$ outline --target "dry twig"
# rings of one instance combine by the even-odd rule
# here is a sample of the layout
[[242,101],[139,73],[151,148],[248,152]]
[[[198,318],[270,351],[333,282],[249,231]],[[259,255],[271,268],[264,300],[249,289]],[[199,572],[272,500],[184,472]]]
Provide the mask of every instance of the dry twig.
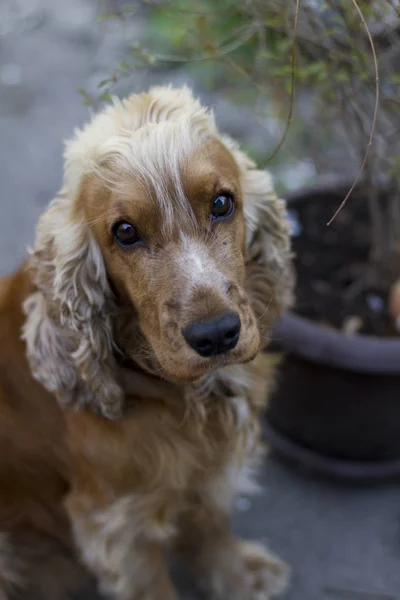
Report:
[[287,137],[290,126],[292,121],[294,102],[295,78],[295,71],[296,47],[298,24],[299,9],[300,5],[300,0],[296,0],[296,5],[294,18],[293,33],[292,45],[291,52],[291,78],[290,101],[289,111],[286,123],[284,132],[280,141],[276,148],[268,158],[266,162],[270,162],[276,155],[282,147]]
[[373,139],[375,130],[379,104],[379,95],[380,91],[379,86],[379,67],[374,42],[368,27],[368,25],[362,12],[356,0],[351,0],[360,17],[367,34],[371,48],[374,63],[375,75],[375,102],[372,123],[368,143],[364,157],[354,181],[346,196],[330,220],[327,224],[329,226],[334,220],[346,204],[348,199],[354,190],[366,165]]

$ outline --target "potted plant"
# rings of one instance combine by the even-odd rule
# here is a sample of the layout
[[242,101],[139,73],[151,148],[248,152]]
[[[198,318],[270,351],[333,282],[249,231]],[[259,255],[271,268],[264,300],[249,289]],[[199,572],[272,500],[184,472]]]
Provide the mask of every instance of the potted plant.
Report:
[[[253,106],[260,123],[260,140],[269,139],[261,127],[273,121],[278,135],[274,146],[256,158],[280,175],[286,171],[288,162],[280,165],[289,148],[313,157],[313,186],[287,195],[297,273],[297,301],[292,313],[284,316],[273,333],[273,347],[286,352],[278,377],[279,385],[268,406],[266,432],[272,446],[287,456],[325,472],[350,477],[378,477],[400,474],[400,295],[397,281],[400,277],[400,21],[399,0],[252,0],[243,3],[238,0],[192,0],[167,0],[147,6],[147,45],[134,43],[129,61],[120,64],[109,78],[99,83],[98,99],[106,101],[124,76],[143,66],[159,69],[184,66],[202,80],[204,86],[225,93],[232,100]],[[130,8],[113,1],[107,17],[129,18]],[[337,174],[328,185],[317,182],[320,173]],[[88,103],[94,100],[82,90]],[[350,178],[343,183],[343,174]]]

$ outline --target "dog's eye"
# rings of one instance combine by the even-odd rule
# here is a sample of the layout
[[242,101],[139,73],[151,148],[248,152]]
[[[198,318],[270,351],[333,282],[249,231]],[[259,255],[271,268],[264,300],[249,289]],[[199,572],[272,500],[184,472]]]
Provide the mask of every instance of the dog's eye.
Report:
[[234,201],[232,195],[225,193],[220,193],[214,200],[212,205],[211,214],[214,220],[219,219],[226,218],[232,215],[234,211]]
[[142,239],[134,226],[127,222],[122,222],[122,221],[115,224],[112,229],[113,234],[117,242],[122,246],[127,247],[131,247],[140,244],[142,241]]

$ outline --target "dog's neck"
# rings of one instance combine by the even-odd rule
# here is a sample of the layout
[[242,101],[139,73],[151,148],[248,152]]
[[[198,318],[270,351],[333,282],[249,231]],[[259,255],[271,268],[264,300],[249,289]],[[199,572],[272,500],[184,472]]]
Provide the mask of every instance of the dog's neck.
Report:
[[182,387],[172,382],[163,379],[154,374],[147,372],[132,361],[124,361],[119,368],[119,382],[122,387],[129,402],[129,397],[141,396],[142,397],[168,397],[172,394],[175,395],[183,395]]
[[172,396],[175,398],[179,397],[185,400],[206,403],[212,400],[246,395],[250,387],[249,371],[246,365],[235,365],[219,368],[211,371],[199,379],[191,383],[171,381],[163,378],[158,374],[147,367],[139,364],[134,359],[121,361],[120,372],[120,382],[129,400],[129,396],[158,397],[168,398]]

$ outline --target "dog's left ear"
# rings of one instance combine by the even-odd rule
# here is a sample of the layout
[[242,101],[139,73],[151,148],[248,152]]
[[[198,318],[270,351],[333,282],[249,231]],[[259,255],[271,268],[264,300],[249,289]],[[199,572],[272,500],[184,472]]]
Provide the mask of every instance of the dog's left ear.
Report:
[[27,348],[27,354],[33,376],[56,396],[62,406],[87,406],[106,417],[115,418],[122,414],[124,396],[117,379],[117,365],[114,357],[113,330],[112,318],[115,313],[113,295],[109,286],[101,250],[84,219],[71,215],[71,201],[67,198],[61,197],[54,200],[38,222],[36,241],[29,266],[29,271],[37,289],[25,302],[26,320],[23,333]]
[[244,213],[247,227],[246,240],[246,288],[251,300],[262,333],[269,330],[274,319],[291,306],[293,301],[294,275],[291,258],[290,228],[286,212],[286,204],[276,196],[271,177],[268,172],[257,169],[255,164],[246,154],[241,151],[235,141],[230,138],[224,138],[224,141],[232,153],[239,167],[241,174],[241,180],[244,203]]

